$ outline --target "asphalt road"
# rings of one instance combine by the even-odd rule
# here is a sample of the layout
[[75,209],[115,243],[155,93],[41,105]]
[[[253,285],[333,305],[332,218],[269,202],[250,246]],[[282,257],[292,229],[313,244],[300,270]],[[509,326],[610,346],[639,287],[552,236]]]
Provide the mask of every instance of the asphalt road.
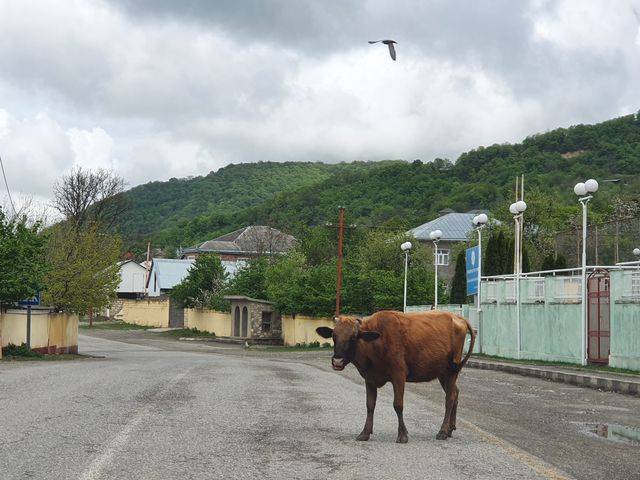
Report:
[[409,432],[409,444],[394,444],[397,427],[390,386],[380,390],[372,439],[366,443],[354,441],[365,420],[364,387],[352,366],[340,375],[330,370],[326,353],[269,353],[216,344],[188,344],[137,332],[104,332],[110,339],[81,336],[81,352],[105,357],[61,362],[0,362],[0,479],[65,479],[336,478],[453,478],[592,478],[627,479],[640,478],[640,446],[608,441],[590,432],[592,425],[608,422],[640,427],[640,399],[488,371],[468,369],[462,374],[458,429],[446,443],[434,439],[443,415],[442,393],[438,384],[412,385],[405,397],[405,418]]

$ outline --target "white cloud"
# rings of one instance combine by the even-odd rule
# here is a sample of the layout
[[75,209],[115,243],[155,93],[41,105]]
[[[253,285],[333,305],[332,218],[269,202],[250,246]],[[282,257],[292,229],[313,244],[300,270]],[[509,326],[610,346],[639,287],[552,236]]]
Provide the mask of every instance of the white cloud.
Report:
[[[636,44],[640,37],[631,2],[534,1],[530,7],[491,0],[485,4],[462,2],[353,2],[336,6],[295,1],[285,15],[262,1],[249,2],[243,7],[195,2],[196,14],[184,14],[179,3],[165,2],[158,16],[155,2],[139,9],[125,9],[102,0],[11,0],[0,2],[0,65],[0,148],[14,189],[50,197],[51,181],[75,165],[114,168],[132,185],[151,180],[202,174],[231,162],[266,160],[351,160],[358,159],[455,157],[463,151],[481,144],[518,140],[531,133],[579,122],[593,122],[639,109],[640,54]],[[371,37],[386,33],[398,35],[398,62],[391,62],[384,47],[365,43]]]

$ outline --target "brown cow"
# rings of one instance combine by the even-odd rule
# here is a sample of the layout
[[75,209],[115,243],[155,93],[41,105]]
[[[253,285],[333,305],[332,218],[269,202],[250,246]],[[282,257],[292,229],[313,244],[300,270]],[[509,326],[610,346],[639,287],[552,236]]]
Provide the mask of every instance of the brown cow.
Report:
[[[475,342],[475,334],[467,320],[450,312],[440,311],[407,314],[394,311],[380,311],[365,320],[354,317],[342,316],[335,319],[335,328],[320,327],[315,330],[322,338],[334,338],[334,354],[332,358],[332,368],[341,372],[349,362],[354,364],[365,381],[367,396],[367,415],[365,425],[357,440],[367,441],[373,431],[373,417],[378,389],[390,381],[394,391],[394,406],[398,419],[398,434],[396,442],[405,443],[409,440],[403,418],[403,401],[405,382],[429,382],[437,377],[445,392],[445,417],[436,438],[442,440],[448,439],[456,428],[456,416],[459,390],[456,383],[460,370],[468,360]],[[462,358],[464,344],[467,332],[471,334],[469,352]]]

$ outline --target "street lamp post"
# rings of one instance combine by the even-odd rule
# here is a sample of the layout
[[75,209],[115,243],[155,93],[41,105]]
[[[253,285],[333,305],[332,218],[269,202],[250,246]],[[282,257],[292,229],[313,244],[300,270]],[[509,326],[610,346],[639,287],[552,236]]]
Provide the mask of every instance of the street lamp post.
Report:
[[433,242],[434,246],[434,256],[435,286],[434,290],[435,292],[434,299],[434,310],[438,308],[438,250],[437,245],[442,236],[441,230],[437,230],[430,232],[430,237]]
[[401,244],[401,249],[405,255],[405,260],[404,283],[404,291],[403,312],[407,313],[406,312],[407,304],[407,286],[408,264],[408,259],[409,253],[412,247],[412,243],[407,241]]
[[515,226],[515,232],[514,237],[515,243],[514,254],[515,282],[516,317],[517,343],[517,357],[520,358],[521,352],[521,341],[520,288],[520,277],[522,270],[522,263],[521,240],[520,236],[521,230],[520,223],[527,208],[527,205],[522,199],[511,204],[509,208],[510,213],[513,215]]
[[582,365],[586,365],[587,361],[586,355],[587,331],[587,296],[586,273],[587,258],[586,257],[587,225],[587,204],[593,198],[593,194],[598,191],[598,182],[594,179],[590,179],[585,182],[577,183],[574,187],[574,193],[579,197],[578,200],[582,207],[582,265],[581,274],[582,278],[581,282],[582,324],[581,338],[582,342],[581,349],[581,361]]
[[476,309],[478,326],[479,348],[480,352],[482,352],[482,325],[481,288],[482,264],[482,230],[486,225],[488,221],[488,218],[486,214],[482,213],[483,214],[476,215],[473,219],[474,228],[478,235],[478,274],[477,295],[476,293],[477,300]]

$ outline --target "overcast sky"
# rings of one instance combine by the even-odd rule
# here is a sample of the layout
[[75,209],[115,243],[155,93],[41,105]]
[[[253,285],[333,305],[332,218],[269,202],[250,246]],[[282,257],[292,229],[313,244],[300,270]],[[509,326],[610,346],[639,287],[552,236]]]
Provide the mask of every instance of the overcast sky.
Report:
[[[593,123],[640,109],[640,25],[633,9],[640,12],[640,0],[507,1],[297,0],[111,0],[1,0],[0,5],[0,149],[12,191],[40,199],[50,198],[52,181],[75,165],[114,168],[131,186],[148,181],[204,174],[230,163],[270,160],[318,161],[455,158],[462,152],[480,145],[518,141],[529,134],[578,123]],[[398,62],[392,62],[384,45],[366,43],[383,37],[397,40]]]

